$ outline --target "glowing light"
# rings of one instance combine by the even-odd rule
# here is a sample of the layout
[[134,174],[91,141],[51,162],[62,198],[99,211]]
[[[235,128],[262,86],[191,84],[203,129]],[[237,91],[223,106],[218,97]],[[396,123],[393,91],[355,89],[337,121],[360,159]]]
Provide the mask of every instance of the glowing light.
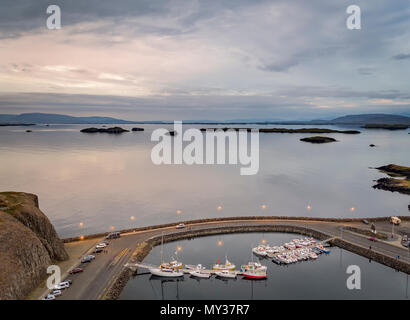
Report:
[[218,242],[218,246],[222,246],[223,244],[223,243],[220,239]]
[[178,252],[182,251],[182,247],[181,246],[177,246],[177,250]]
[[307,205],[306,209],[309,211],[313,208],[309,205]]
[[222,206],[218,206],[217,209],[219,211],[223,210],[222,209]]
[[261,209],[264,210],[268,207],[264,204],[262,206],[261,204]]
[[131,215],[130,220],[135,220],[135,218],[136,217],[132,216]]
[[79,227],[83,227],[84,225],[83,221],[82,223],[81,221],[79,224]]
[[114,226],[110,226],[110,230],[114,230]]
[[350,209],[351,212],[354,212],[355,210],[354,206],[353,208],[352,206]]
[[266,244],[267,241],[264,239],[260,242],[262,242],[262,244]]
[[176,209],[176,212],[179,216],[182,212],[182,211],[178,209],[177,211]]
[[80,240],[84,240],[85,237],[82,235],[80,236]]

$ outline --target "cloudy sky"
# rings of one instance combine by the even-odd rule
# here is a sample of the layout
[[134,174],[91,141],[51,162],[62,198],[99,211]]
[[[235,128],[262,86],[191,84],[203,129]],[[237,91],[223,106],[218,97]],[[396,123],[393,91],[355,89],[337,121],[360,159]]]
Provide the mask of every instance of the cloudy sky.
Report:
[[[64,1],[0,0],[0,113],[49,112],[76,115],[103,115],[135,120],[210,119],[266,118],[275,119],[325,119],[347,114],[368,113],[390,113],[410,115],[410,0],[325,1],[307,0],[130,0],[108,1],[104,0]],[[362,30],[348,30],[346,26],[346,8],[352,4],[360,5],[362,14]],[[62,13],[62,27],[59,31],[46,29],[47,7],[51,4],[59,5]]]

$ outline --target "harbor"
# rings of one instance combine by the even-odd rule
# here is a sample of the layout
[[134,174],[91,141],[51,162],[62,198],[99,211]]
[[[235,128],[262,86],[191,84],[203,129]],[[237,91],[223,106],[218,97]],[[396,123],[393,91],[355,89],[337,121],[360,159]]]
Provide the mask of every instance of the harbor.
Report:
[[305,261],[318,259],[318,256],[322,254],[329,254],[328,243],[332,238],[322,241],[318,241],[312,237],[298,238],[278,246],[266,244],[264,239],[257,247],[252,248],[252,254],[258,257],[258,262],[251,261],[246,264],[241,265],[240,269],[236,269],[236,265],[232,263],[225,256],[225,263],[221,263],[220,258],[209,270],[201,264],[192,265],[188,264],[185,265],[173,258],[168,262],[164,262],[163,255],[163,236],[162,234],[161,249],[161,263],[159,266],[151,264],[142,263],[128,264],[125,267],[147,269],[153,276],[168,278],[174,278],[183,277],[185,273],[193,277],[207,279],[214,275],[221,278],[233,279],[240,275],[244,278],[258,280],[267,278],[267,266],[262,265],[259,258],[271,259],[275,263],[279,265],[285,265]]
[[[260,264],[267,266],[267,278],[263,280],[253,280],[244,278],[239,275],[233,279],[217,277],[212,267],[219,257],[225,264],[224,256],[227,251],[229,261],[238,266],[242,263],[249,261],[253,255],[255,261],[259,260],[250,250],[263,239],[268,243],[278,245],[290,242],[295,238],[294,234],[275,233],[271,234],[253,233],[255,234],[232,234],[220,236],[212,236],[164,244],[164,252],[171,254],[177,245],[182,247],[178,261],[195,263],[200,262],[212,275],[208,278],[191,277],[189,270],[183,266],[184,276],[175,278],[169,278],[153,276],[147,269],[138,268],[138,272],[131,277],[118,299],[227,299],[293,299],[305,298],[308,291],[310,299],[320,299],[379,298],[393,296],[399,299],[406,299],[406,285],[407,275],[395,271],[385,266],[372,262],[365,258],[336,247],[330,247],[330,254],[321,254],[318,259],[303,261],[287,265],[276,265],[269,257],[259,258]],[[352,264],[357,265],[363,270],[367,270],[363,280],[364,285],[359,293],[346,289],[346,267]],[[160,245],[153,248],[144,261],[156,266],[160,260]],[[165,260],[169,262],[170,257],[165,254]],[[222,241],[223,245],[218,247],[218,241]],[[312,293],[312,287],[318,288]]]

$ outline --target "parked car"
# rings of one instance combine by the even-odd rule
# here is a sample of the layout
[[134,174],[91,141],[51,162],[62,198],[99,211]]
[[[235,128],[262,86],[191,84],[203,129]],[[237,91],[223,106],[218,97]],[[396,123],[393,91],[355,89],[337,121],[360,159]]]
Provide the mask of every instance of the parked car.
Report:
[[105,248],[107,245],[104,243],[98,243],[100,244],[96,245],[96,248]]
[[68,288],[69,288],[70,284],[68,282],[64,281],[65,282],[60,282],[60,283],[54,286],[54,290],[62,290]]
[[378,240],[374,237],[369,237],[368,240],[370,241],[377,242]]
[[183,223],[181,223],[177,225],[176,228],[177,229],[181,229],[185,228],[185,224]]
[[60,290],[53,290],[52,295],[54,295],[54,297],[57,297],[62,295],[62,291]]
[[79,268],[75,268],[70,271],[69,274],[75,274],[83,272],[83,269],[78,267]]
[[70,286],[72,284],[72,280],[68,279],[65,281],[69,283]]
[[89,263],[93,260],[91,258],[87,256],[88,257],[84,257],[81,261],[81,263]]
[[96,248],[94,251],[94,253],[99,253],[103,251],[103,248]]
[[52,294],[48,294],[47,296],[42,299],[43,300],[55,300],[55,296]]
[[369,224],[369,221],[365,219],[363,219],[362,222],[367,225]]
[[88,255],[87,258],[91,258],[89,259],[94,260],[95,258],[95,256],[93,255]]

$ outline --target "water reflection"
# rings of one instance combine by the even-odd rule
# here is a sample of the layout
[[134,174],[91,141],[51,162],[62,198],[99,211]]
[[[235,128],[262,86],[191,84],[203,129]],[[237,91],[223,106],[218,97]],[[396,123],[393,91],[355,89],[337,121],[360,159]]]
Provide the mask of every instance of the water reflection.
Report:
[[[219,299],[256,299],[408,299],[408,275],[374,262],[369,263],[367,259],[332,246],[330,255],[321,255],[316,261],[307,261],[285,266],[276,265],[269,259],[261,259],[261,263],[267,266],[268,279],[262,280],[252,280],[244,279],[240,276],[235,279],[224,279],[213,276],[209,279],[199,279],[186,275],[182,278],[174,279],[166,279],[155,277],[145,273],[135,276],[128,282],[121,295],[121,299]],[[238,266],[251,260],[249,253],[252,244],[260,243],[261,239],[266,239],[268,244],[281,244],[297,237],[293,234],[269,233],[262,234],[253,233],[249,234],[233,234],[222,236],[213,236],[181,241],[184,250],[179,260],[187,264],[195,264],[200,263],[208,268],[227,253],[230,261]],[[358,265],[361,270],[361,290],[349,290],[346,285],[348,275],[345,271],[349,265]],[[158,263],[160,256],[160,247],[155,247],[144,262],[151,264]],[[165,261],[172,256],[176,243],[164,244]],[[224,249],[218,246],[217,241],[220,237],[224,243]]]
[[[406,164],[410,156],[407,132],[367,131],[355,136],[333,134],[340,142],[326,145],[313,145],[300,142],[301,134],[260,134],[260,170],[256,176],[239,176],[239,166],[217,165],[188,166],[182,165],[154,166],[151,161],[150,154],[153,144],[150,140],[151,131],[159,126],[144,125],[145,131],[136,133],[131,132],[116,136],[100,134],[93,135],[80,133],[81,125],[50,125],[50,127],[32,127],[33,132],[28,134],[18,128],[0,127],[0,190],[13,190],[31,192],[39,195],[41,207],[54,223],[59,234],[64,237],[106,231],[110,225],[120,229],[206,217],[253,215],[275,215],[335,217],[358,216],[363,217],[384,216],[392,212],[398,215],[407,215],[408,196],[379,190],[372,189],[373,180],[383,176],[378,171],[367,168],[391,163]],[[377,149],[367,146],[376,141]],[[78,227],[80,222],[84,223],[83,227]],[[129,129],[133,126],[124,125]]]

